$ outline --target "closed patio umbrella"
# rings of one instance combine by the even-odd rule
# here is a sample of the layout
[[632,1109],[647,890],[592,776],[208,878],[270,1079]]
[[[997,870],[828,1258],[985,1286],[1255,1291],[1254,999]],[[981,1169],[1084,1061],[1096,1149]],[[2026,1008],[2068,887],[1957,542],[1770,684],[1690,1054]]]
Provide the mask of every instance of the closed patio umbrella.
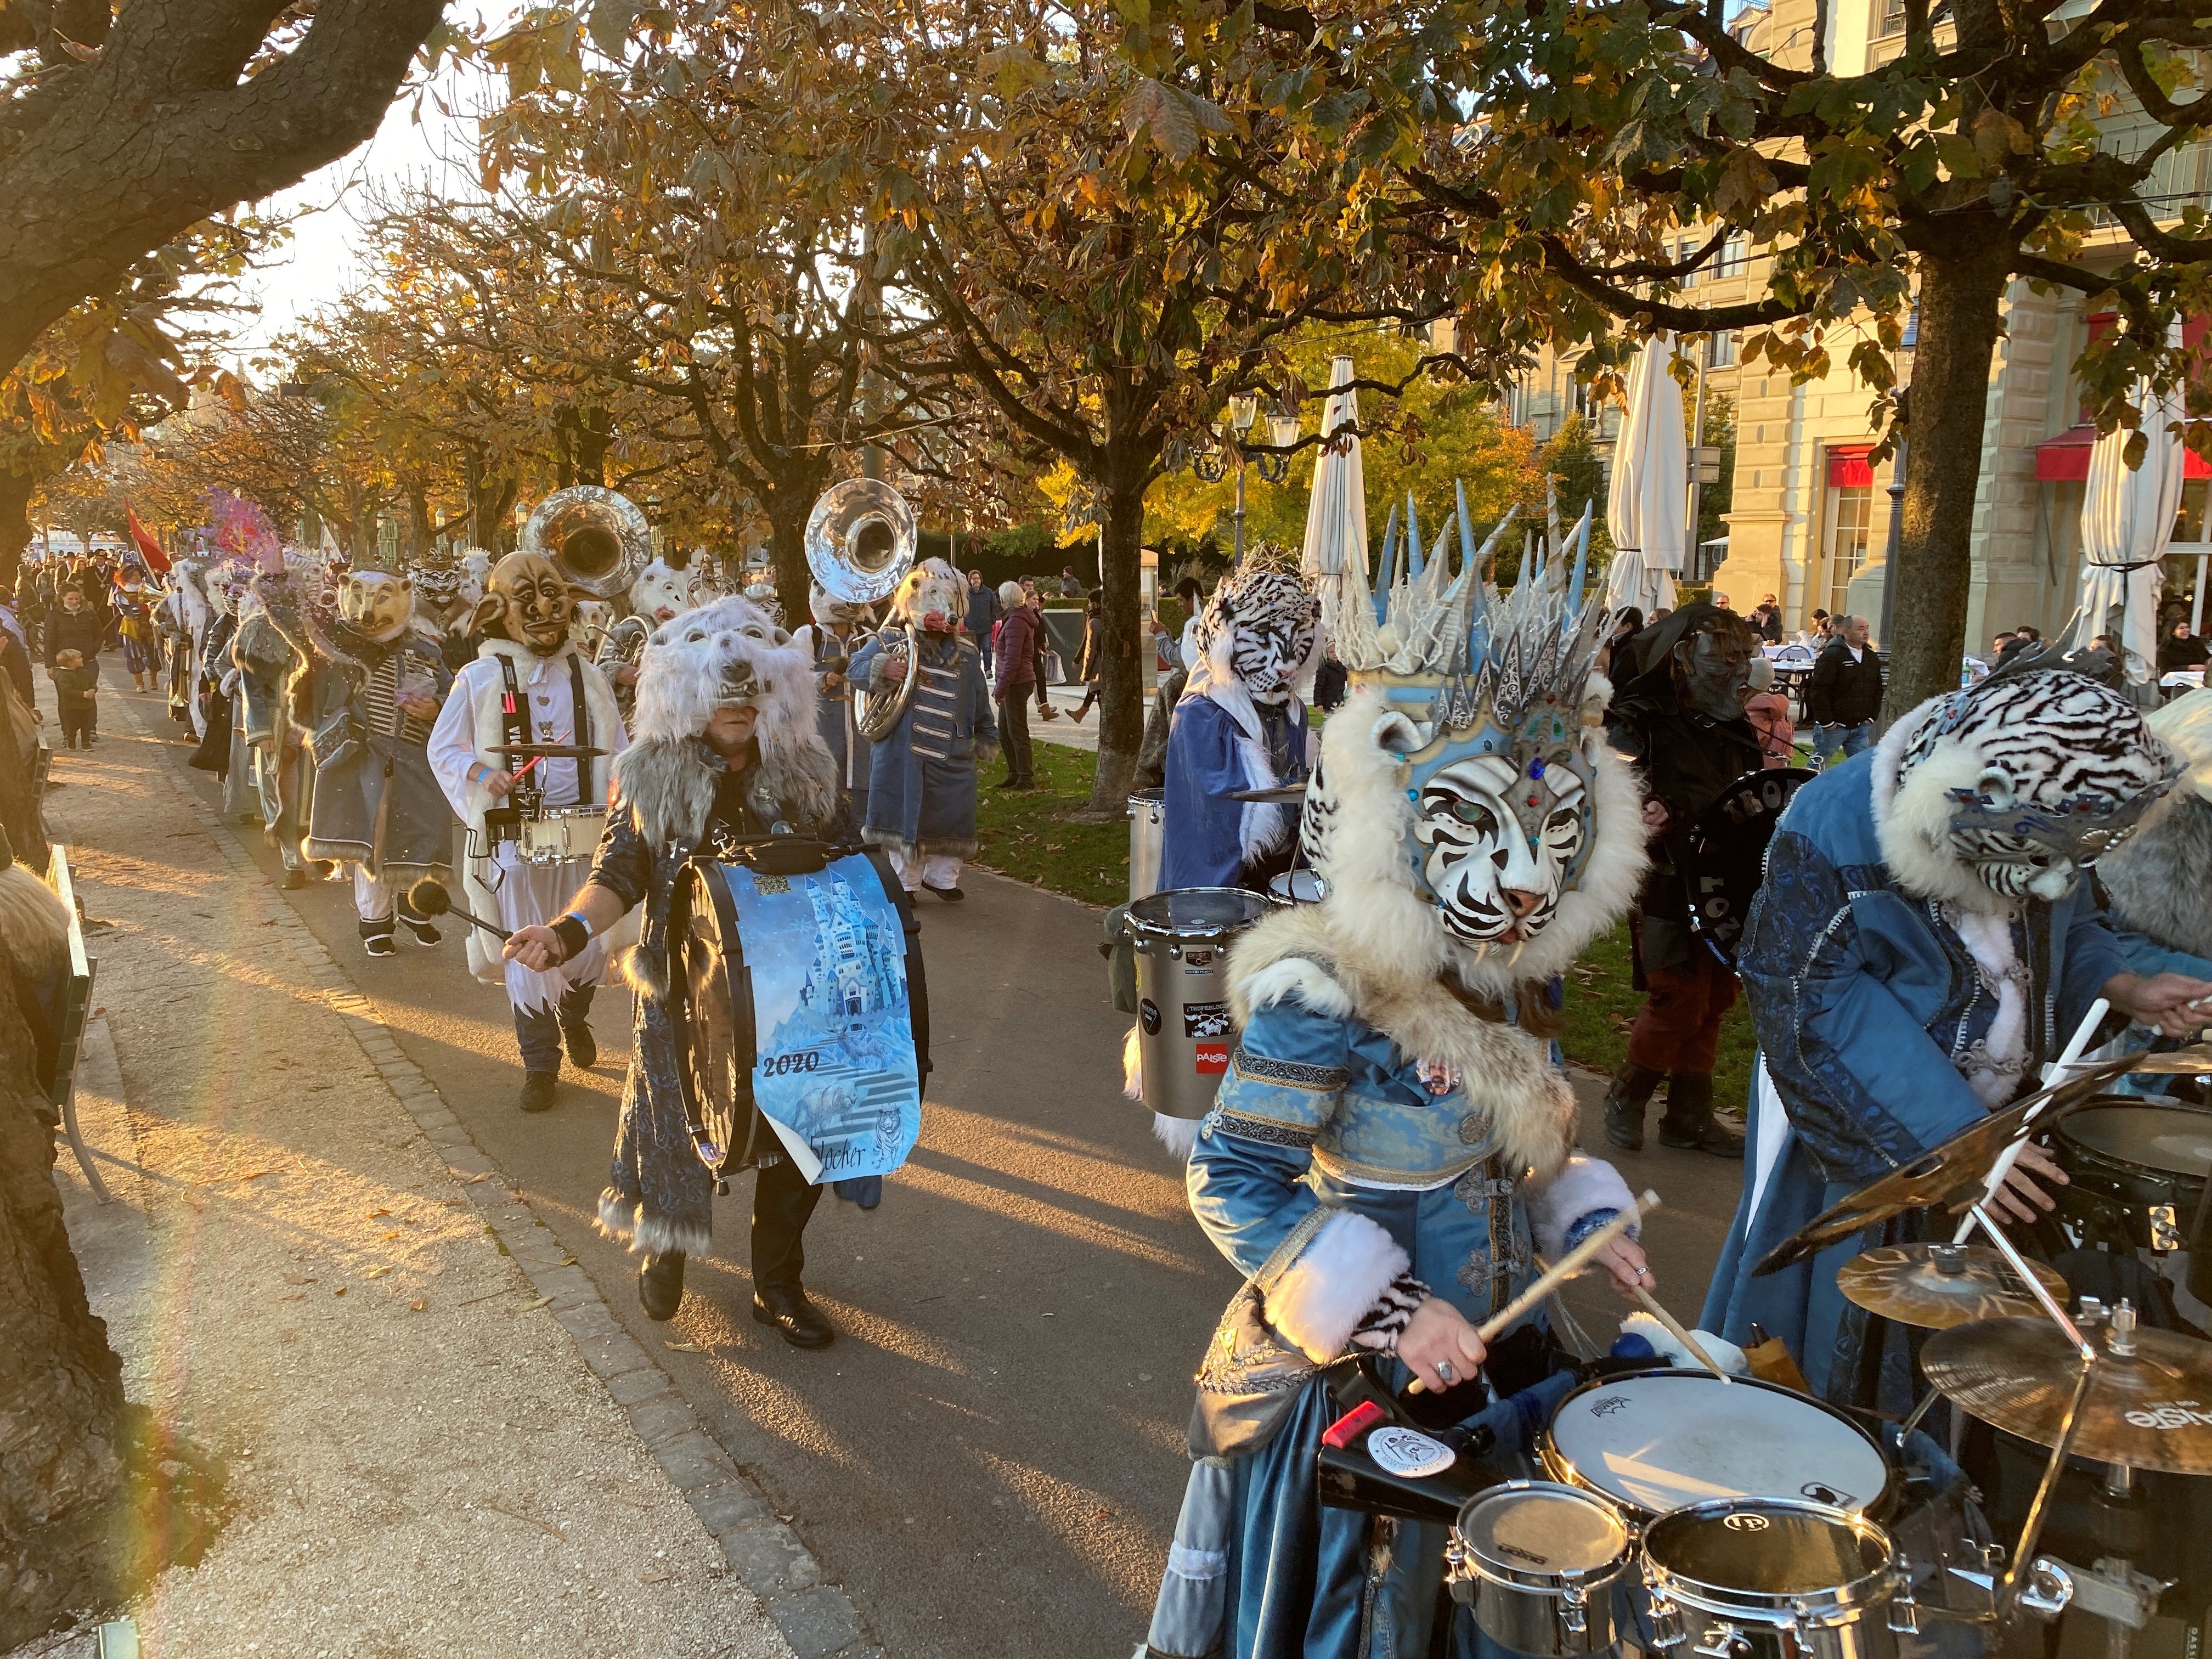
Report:
[[[1349,434],[1336,445],[1323,444],[1315,463],[1300,566],[1309,580],[1333,576],[1351,568],[1367,574],[1367,535],[1362,456],[1358,436]],[[1355,377],[1352,357],[1340,354],[1332,362],[1331,391],[1324,409],[1321,430],[1323,436],[1358,422],[1358,394],[1349,385]],[[1325,636],[1334,638],[1333,608],[1338,584],[1318,580]]]
[[2141,467],[2130,470],[2124,457],[2130,434],[2124,427],[2101,435],[2092,452],[2081,519],[2083,561],[2080,644],[2100,634],[2111,634],[2124,653],[2125,678],[2130,684],[2147,686],[2156,678],[2158,602],[2162,586],[2161,560],[2176,522],[2184,480],[2185,452],[2181,434],[2182,404],[2179,389],[2162,398],[2154,397],[2147,383],[2139,383],[2137,400],[2148,446]]
[[1679,387],[1668,369],[1674,352],[1670,338],[1662,336],[1648,340],[1630,371],[1623,418],[1617,435],[1607,493],[1607,525],[1617,550],[1608,574],[1607,605],[1613,610],[1635,605],[1649,617],[1654,609],[1674,604],[1674,576],[1683,569],[1686,542],[1687,452],[1686,427]]

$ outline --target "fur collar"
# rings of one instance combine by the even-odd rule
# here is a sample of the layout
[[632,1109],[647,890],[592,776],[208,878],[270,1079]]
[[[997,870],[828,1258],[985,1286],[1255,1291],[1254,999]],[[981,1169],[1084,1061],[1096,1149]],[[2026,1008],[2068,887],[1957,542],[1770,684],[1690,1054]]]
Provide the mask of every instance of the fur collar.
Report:
[[2117,921],[2168,948],[2212,960],[2212,804],[2192,793],[2176,792],[2178,798],[2166,815],[2098,862],[2097,873],[2111,897]]
[[[635,808],[641,834],[657,848],[676,838],[696,843],[703,837],[719,776],[706,745],[696,738],[648,738],[631,744],[612,763],[618,800]],[[835,818],[836,807],[836,768],[818,738],[812,745],[759,745],[761,785],[777,805],[807,823],[819,825]]]
[[1292,995],[1319,1014],[1358,1019],[1386,1036],[1406,1056],[1446,1062],[1459,1070],[1470,1098],[1488,1109],[1508,1163],[1547,1180],[1564,1165],[1575,1141],[1577,1108],[1567,1081],[1551,1064],[1547,1044],[1514,1024],[1482,1018],[1460,1002],[1403,944],[1344,926],[1346,913],[1333,902],[1280,909],[1255,924],[1232,945],[1228,964],[1232,1015],[1241,1027],[1261,1008]]
[[[1331,933],[1366,960],[1399,963],[1408,978],[1432,981],[1449,972],[1476,995],[1509,1003],[1521,986],[1563,973],[1589,941],[1613,928],[1633,899],[1649,867],[1638,781],[1631,764],[1604,740],[1601,726],[1586,724],[1584,739],[1593,753],[1592,799],[1594,836],[1577,886],[1562,898],[1551,923],[1535,939],[1520,947],[1479,949],[1461,943],[1445,932],[1434,904],[1416,888],[1407,851],[1414,810],[1402,782],[1403,764],[1373,737],[1377,723],[1389,716],[1382,693],[1370,687],[1357,690],[1324,729],[1322,763],[1335,806],[1327,831],[1328,897],[1321,905]],[[1586,719],[1601,712],[1607,686],[1595,675]]]

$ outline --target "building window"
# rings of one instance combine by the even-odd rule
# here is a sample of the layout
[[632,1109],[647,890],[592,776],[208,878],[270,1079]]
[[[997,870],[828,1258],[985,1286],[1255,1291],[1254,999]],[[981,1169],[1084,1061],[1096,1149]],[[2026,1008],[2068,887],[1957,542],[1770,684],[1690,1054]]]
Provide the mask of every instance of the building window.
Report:
[[[1676,256],[1676,262],[1685,264],[1695,258],[1704,245],[1704,239],[1685,238],[1680,241]],[[1700,279],[1700,272],[1693,269],[1682,275],[1679,280],[1681,287],[1686,289],[1695,287]]]
[[1744,275],[1747,252],[1747,237],[1735,234],[1723,241],[1714,264],[1714,275],[1717,277],[1735,277]]
[[1716,331],[1710,338],[1708,351],[1708,366],[1712,368],[1733,368],[1737,362],[1737,334],[1735,330]]
[[1871,526],[1873,489],[1868,484],[1831,485],[1828,493],[1828,509],[1823,574],[1815,604],[1833,616],[1850,612],[1849,591],[1851,580],[1865,561]]
[[1907,24],[1904,0],[1881,0],[1877,38],[1885,38],[1903,33]]

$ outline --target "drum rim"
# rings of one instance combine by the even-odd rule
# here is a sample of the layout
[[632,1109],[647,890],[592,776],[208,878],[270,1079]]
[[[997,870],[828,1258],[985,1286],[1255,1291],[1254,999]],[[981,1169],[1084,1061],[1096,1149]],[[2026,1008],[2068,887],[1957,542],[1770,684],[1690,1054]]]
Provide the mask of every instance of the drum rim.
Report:
[[2212,1108],[2168,1097],[2132,1099],[2122,1097],[2098,1096],[2081,1104],[2052,1126],[2052,1137],[2063,1142],[2068,1152],[2124,1175],[2162,1183],[2185,1182],[2200,1188],[2212,1175],[2173,1170],[2132,1159],[2115,1152],[2087,1144],[2068,1133],[2076,1120],[2100,1111],[2140,1111],[2177,1112],[2204,1120],[2208,1128],[2212,1128]]
[[[1516,1479],[1484,1488],[1464,1501],[1450,1526],[1449,1535],[1458,1545],[1460,1562],[1470,1571],[1490,1583],[1526,1593],[1562,1596],[1570,1587],[1581,1593],[1609,1585],[1632,1565],[1638,1547],[1638,1529],[1618,1503],[1605,1495],[1555,1480]],[[1545,1571],[1492,1561],[1462,1531],[1462,1523],[1476,1510],[1504,1498],[1532,1493],[1575,1502],[1596,1509],[1620,1530],[1620,1547],[1610,1560],[1591,1568]]]
[[[1899,1557],[1896,1543],[1887,1529],[1868,1516],[1804,1498],[1748,1497],[1739,1498],[1703,1500],[1659,1515],[1643,1528],[1639,1542],[1644,1576],[1652,1593],[1701,1612],[1787,1627],[1808,1621],[1814,1625],[1850,1623],[1881,1604],[1893,1588]],[[1711,1522],[1753,1505],[1784,1509],[1842,1528],[1859,1536],[1875,1538],[1882,1547],[1881,1565],[1831,1590],[1762,1592],[1712,1584],[1669,1568],[1652,1553],[1654,1538],[1665,1536],[1669,1523]]]
[[[1724,1384],[1705,1370],[1657,1366],[1594,1379],[1574,1389],[1560,1399],[1537,1438],[1540,1460],[1557,1480],[1602,1497],[1620,1507],[1624,1513],[1647,1524],[1663,1515],[1678,1511],[1652,1510],[1589,1481],[1558,1449],[1553,1428],[1572,1402],[1597,1389],[1648,1378],[1685,1380],[1720,1387]],[[1857,1435],[1875,1457],[1885,1474],[1881,1488],[1857,1511],[1871,1517],[1889,1513],[1897,1491],[1897,1472],[1892,1459],[1872,1434],[1839,1409],[1787,1387],[1753,1377],[1732,1375],[1724,1387],[1747,1387],[1814,1408]],[[1799,1497],[1761,1499],[1758,1494],[1745,1494],[1738,1498],[1696,1500],[1699,1503],[1769,1501],[1815,1504],[1817,1500]]]
[[[1129,902],[1126,913],[1126,925],[1130,932],[1163,939],[1188,940],[1221,938],[1249,927],[1275,908],[1268,899],[1241,887],[1195,887],[1160,890]],[[1260,910],[1238,921],[1178,926],[1156,921],[1138,914],[1139,908],[1152,900],[1183,893],[1232,895],[1247,902],[1257,902]]]

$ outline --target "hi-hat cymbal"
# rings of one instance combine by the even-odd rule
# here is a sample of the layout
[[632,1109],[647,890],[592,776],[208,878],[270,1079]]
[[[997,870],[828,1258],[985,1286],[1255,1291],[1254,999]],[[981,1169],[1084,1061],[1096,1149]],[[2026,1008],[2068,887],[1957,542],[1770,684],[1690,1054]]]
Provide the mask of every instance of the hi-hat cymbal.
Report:
[[1979,1120],[1960,1133],[1859,1190],[1806,1224],[1762,1259],[1753,1271],[1761,1275],[1778,1271],[1909,1210],[1936,1206],[1961,1208],[1982,1200],[1991,1168],[2002,1150],[2030,1132],[2046,1129],[2102,1092],[2112,1079],[2132,1071],[2183,1072],[2212,1071],[2212,1047],[2199,1044],[2157,1056],[2126,1055],[2069,1066],[2065,1079]]
[[603,756],[606,751],[602,748],[570,744],[537,744],[494,745],[494,751],[508,757],[538,759],[575,759]]
[[[2194,1475],[2212,1474],[2212,1344],[2157,1329],[2137,1328],[2132,1358],[2111,1352],[2108,1327],[2090,1334],[2100,1352],[2070,1454],[2137,1469]],[[2041,1319],[2009,1318],[1965,1323],[1929,1338],[1920,1360],[1929,1382],[1949,1401],[1992,1425],[2047,1446],[2055,1444],[2079,1374],[2079,1355],[2056,1325]]]
[[1240,801],[1259,804],[1294,804],[1303,801],[1306,793],[1306,783],[1302,782],[1256,789],[1236,790],[1228,792],[1228,798]]
[[[2038,1315],[2038,1304],[1999,1252],[1987,1246],[1916,1243],[1881,1247],[1863,1253],[1838,1270],[1837,1283],[1849,1301],[1878,1316],[1917,1328],[1943,1329],[1975,1321]],[[2069,1292],[2063,1277],[2040,1263],[2030,1264],[2055,1300],[2063,1304]]]

